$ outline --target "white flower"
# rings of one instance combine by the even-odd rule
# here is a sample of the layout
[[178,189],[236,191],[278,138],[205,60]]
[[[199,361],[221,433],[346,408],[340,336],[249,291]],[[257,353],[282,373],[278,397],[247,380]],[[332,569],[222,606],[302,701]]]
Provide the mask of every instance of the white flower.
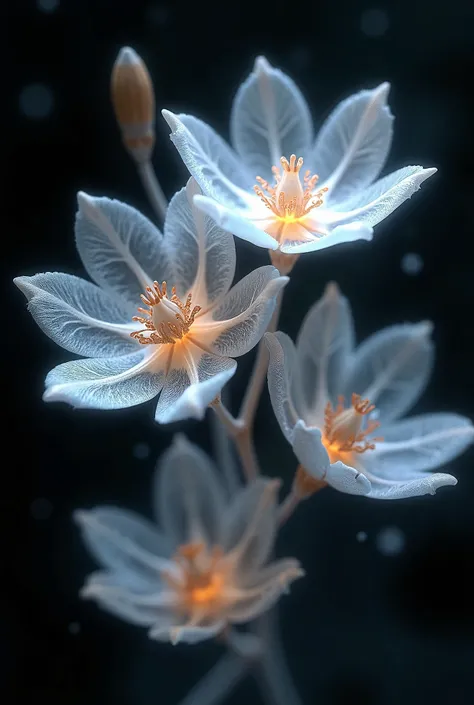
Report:
[[448,474],[430,472],[459,455],[474,440],[474,428],[469,419],[452,413],[434,413],[399,420],[417,400],[426,386],[431,370],[434,351],[430,336],[432,325],[428,322],[392,326],[379,331],[355,349],[352,317],[348,303],[335,284],[330,284],[323,297],[309,312],[301,328],[296,345],[283,333],[265,335],[271,357],[268,375],[269,389],[273,407],[283,432],[301,464],[299,481],[303,488],[305,476],[311,491],[311,480],[320,485],[322,481],[342,491],[383,499],[394,499],[435,492],[439,486],[456,484],[456,479]]
[[283,559],[267,564],[276,536],[276,498],[279,481],[260,479],[238,491],[229,501],[213,464],[203,451],[179,436],[164,456],[156,473],[153,496],[155,514],[161,530],[133,513],[114,507],[97,507],[91,510],[75,512],[75,518],[81,528],[87,546],[104,570],[89,575],[81,595],[96,600],[101,607],[129,622],[149,627],[149,637],[161,640],[196,642],[215,636],[230,623],[242,623],[253,619],[274,604],[292,581],[304,574],[297,559]]
[[236,362],[232,359],[249,351],[263,335],[274,308],[276,295],[287,281],[273,266],[262,267],[249,274],[229,291],[235,272],[235,249],[232,235],[220,229],[190,203],[198,188],[191,178],[187,186],[175,195],[169,206],[163,235],[139,212],[118,201],[79,194],[79,209],[76,222],[76,243],[86,270],[98,286],[68,274],[50,273],[18,278],[14,281],[28,299],[30,312],[44,332],[69,351],[88,358],[67,362],[53,369],[46,377],[45,401],[63,401],[81,408],[113,409],[133,406],[149,400],[161,393],[156,412],[156,421],[163,423],[191,417],[202,418],[205,410],[235,372]]
[[[392,137],[392,116],[386,102],[390,84],[384,83],[374,90],[363,90],[340,103],[326,121],[314,141],[312,120],[305,99],[291,79],[259,56],[251,74],[236,93],[231,116],[232,149],[205,123],[189,115],[176,115],[166,110],[162,112],[172,130],[171,138],[186,165],[201,187],[203,194],[195,197],[196,204],[220,226],[257,245],[295,255],[358,239],[371,240],[374,226],[385,218],[417,190],[422,182],[437,170],[408,165],[374,182],[385,164]],[[300,177],[303,162],[305,174],[302,183]]]

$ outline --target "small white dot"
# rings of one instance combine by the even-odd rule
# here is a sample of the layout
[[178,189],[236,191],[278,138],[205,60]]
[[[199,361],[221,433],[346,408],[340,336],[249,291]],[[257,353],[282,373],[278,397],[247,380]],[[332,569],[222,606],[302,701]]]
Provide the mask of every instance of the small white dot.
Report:
[[79,634],[81,630],[81,625],[77,622],[71,622],[68,626],[68,630],[70,634],[75,635]]
[[30,509],[31,514],[34,519],[39,520],[44,520],[49,519],[52,513],[53,506],[49,499],[43,498],[37,498],[31,502]]
[[59,5],[59,0],[37,0],[37,5],[38,9],[46,13],[50,13],[55,11]]
[[53,91],[47,85],[39,83],[35,83],[24,87],[21,92],[19,98],[19,104],[21,112],[27,117],[34,119],[44,119],[52,112],[54,101]]
[[414,253],[406,253],[402,258],[401,262],[401,266],[402,270],[405,274],[413,276],[418,274],[422,271],[424,264],[422,257],[418,254]]
[[133,454],[135,458],[142,460],[148,458],[151,450],[149,444],[141,442],[134,445]]
[[376,545],[378,550],[385,556],[393,556],[402,552],[405,544],[405,537],[402,531],[398,528],[394,526],[390,526],[380,530],[376,538]]
[[356,540],[361,543],[366,541],[368,537],[367,533],[364,531],[359,531],[356,535]]
[[363,33],[371,37],[379,37],[385,34],[389,26],[389,19],[387,14],[384,10],[377,8],[372,8],[362,13],[360,22],[360,26]]

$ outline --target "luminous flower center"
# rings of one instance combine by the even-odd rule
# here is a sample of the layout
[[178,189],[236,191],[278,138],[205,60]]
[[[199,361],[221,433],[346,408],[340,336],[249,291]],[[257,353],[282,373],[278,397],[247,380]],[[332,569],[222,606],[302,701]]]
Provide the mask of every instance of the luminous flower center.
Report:
[[340,397],[337,407],[333,408],[331,402],[326,405],[324,433],[322,440],[330,456],[331,463],[341,459],[341,455],[356,453],[360,454],[375,448],[375,442],[383,440],[379,438],[373,438],[368,441],[367,437],[380,426],[380,422],[369,420],[363,429],[363,419],[376,408],[369,400],[364,400],[357,394],[352,394],[350,407],[346,408],[344,404],[344,398]]
[[217,545],[209,552],[203,543],[189,543],[179,547],[174,559],[180,568],[182,576],[179,580],[173,576],[168,575],[164,576],[169,585],[178,595],[178,603],[183,612],[190,613],[197,609],[211,611],[221,605],[226,584],[226,574],[218,567],[224,552]]
[[129,334],[141,344],[174,344],[185,337],[189,331],[197,313],[202,309],[198,306],[192,307],[192,294],[188,294],[185,304],[180,300],[176,294],[175,286],[171,291],[172,296],[168,298],[166,281],[160,285],[155,281],[152,287],[146,287],[146,293],[140,296],[147,308],[138,307],[138,311],[143,315],[134,316],[132,320],[137,321],[144,325],[144,329]]
[[303,158],[292,154],[289,161],[283,155],[280,160],[282,171],[276,166],[271,167],[275,178],[276,184],[272,186],[260,176],[255,177],[259,185],[254,185],[254,191],[277,218],[287,223],[301,219],[314,209],[320,206],[323,202],[322,195],[328,190],[326,187],[314,192],[319,176],[311,175],[308,170],[304,175],[302,185],[300,177],[300,171],[303,164]]

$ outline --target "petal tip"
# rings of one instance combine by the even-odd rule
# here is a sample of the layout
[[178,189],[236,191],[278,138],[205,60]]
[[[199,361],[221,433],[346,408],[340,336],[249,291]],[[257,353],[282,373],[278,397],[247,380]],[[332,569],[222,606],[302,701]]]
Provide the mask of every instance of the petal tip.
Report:
[[176,130],[179,125],[179,121],[176,115],[172,112],[166,109],[162,109],[161,113],[163,117],[166,121],[173,132]]
[[116,65],[136,65],[141,63],[141,59],[134,49],[128,46],[123,46],[120,50],[116,60]]
[[268,73],[272,68],[271,64],[268,61],[264,56],[260,55],[260,56],[256,57],[254,64],[254,70],[256,74],[263,73]]

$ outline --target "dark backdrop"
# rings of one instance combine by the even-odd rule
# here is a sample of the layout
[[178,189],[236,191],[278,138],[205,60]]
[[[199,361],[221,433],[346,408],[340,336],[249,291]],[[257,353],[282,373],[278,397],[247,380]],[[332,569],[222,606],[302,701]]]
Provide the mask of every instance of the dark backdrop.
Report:
[[[282,315],[281,328],[294,336],[307,308],[320,296],[328,279],[336,279],[353,304],[359,340],[384,325],[427,318],[434,321],[437,359],[432,383],[415,411],[450,410],[473,415],[473,141],[474,5],[466,0],[288,2],[166,2],[109,0],[11,1],[4,5],[3,82],[7,87],[3,203],[3,287],[3,435],[1,633],[4,703],[41,700],[52,705],[174,705],[220,655],[212,643],[196,649],[164,646],[147,640],[145,632],[114,619],[76,596],[91,563],[70,519],[73,509],[110,501],[150,514],[150,477],[158,454],[169,444],[173,429],[154,426],[152,404],[118,412],[74,411],[64,406],[40,401],[46,372],[70,356],[42,335],[28,315],[22,295],[10,284],[13,275],[55,270],[84,275],[72,238],[77,190],[120,198],[152,215],[129,158],[122,149],[109,101],[108,76],[120,46],[130,44],[143,56],[154,79],[158,106],[195,113],[227,136],[231,98],[259,53],[296,79],[313,110],[317,125],[341,97],[388,79],[393,84],[390,101],[397,123],[389,169],[416,162],[440,170],[414,199],[378,228],[375,240],[304,256],[295,268]],[[470,451],[448,468],[460,482],[431,496],[396,502],[373,502],[326,490],[302,507],[282,533],[278,552],[297,555],[309,574],[282,603],[282,624],[290,666],[305,702],[323,705],[467,705],[474,701],[474,586],[472,578],[474,535],[474,454]],[[295,462],[264,397],[257,427],[257,442],[266,473],[290,477]],[[159,119],[154,163],[169,197],[187,177]],[[264,263],[266,254],[239,242],[239,273]],[[208,425],[187,423],[190,438],[209,449]],[[408,252],[421,256],[423,267],[417,275],[405,273],[400,263]],[[247,356],[231,386],[237,401],[252,362]],[[236,692],[234,703],[260,703],[257,690],[251,684]],[[392,556],[386,549],[387,528],[392,539]]]

